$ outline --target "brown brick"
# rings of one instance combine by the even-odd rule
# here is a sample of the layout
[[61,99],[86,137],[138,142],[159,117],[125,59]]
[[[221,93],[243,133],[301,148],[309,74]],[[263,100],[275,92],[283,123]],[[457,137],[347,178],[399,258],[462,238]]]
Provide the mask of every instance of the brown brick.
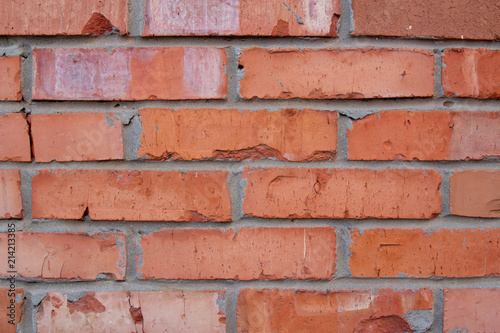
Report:
[[7,170],[3,169],[5,170],[0,170],[0,219],[19,219],[23,217],[23,210],[21,194],[21,187],[20,170]]
[[[21,87],[20,82],[20,73],[21,57],[0,57],[0,100],[21,101],[22,97]],[[2,12],[0,8],[0,18]],[[3,6],[0,3],[0,7]],[[1,28],[2,23],[0,23]]]
[[24,302],[23,288],[15,288],[15,281],[6,280],[10,283],[10,288],[0,288],[0,331],[3,333],[15,333],[20,331],[17,325],[20,321],[22,317],[22,306]]
[[29,127],[24,114],[18,113],[10,113],[3,116],[0,114],[0,161],[16,161],[27,162],[31,161],[31,152],[29,132]]

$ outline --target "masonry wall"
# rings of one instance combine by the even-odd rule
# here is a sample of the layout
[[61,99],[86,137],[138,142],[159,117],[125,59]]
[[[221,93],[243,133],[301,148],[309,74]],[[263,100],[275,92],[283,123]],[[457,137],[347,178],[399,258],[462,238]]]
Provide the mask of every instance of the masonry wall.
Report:
[[416,1],[363,0],[269,1],[65,0],[31,1],[13,0],[0,3],[0,321],[0,332],[439,332],[500,332],[500,62],[500,3],[494,0]]

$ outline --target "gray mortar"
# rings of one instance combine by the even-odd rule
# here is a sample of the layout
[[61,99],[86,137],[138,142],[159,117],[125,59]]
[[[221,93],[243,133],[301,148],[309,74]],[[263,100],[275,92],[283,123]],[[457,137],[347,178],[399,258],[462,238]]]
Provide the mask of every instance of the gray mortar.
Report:
[[349,229],[343,226],[335,227],[336,233],[337,243],[336,252],[337,250],[336,267],[336,278],[341,278],[352,277],[349,265],[350,254],[349,248],[351,245],[351,240],[350,233]]
[[432,326],[431,327],[431,332],[442,332],[443,323],[444,307],[444,303],[443,290],[441,289],[432,288],[434,300],[434,321]]
[[434,314],[433,310],[414,310],[402,315],[410,325],[412,329],[413,329],[415,333],[423,333],[428,331],[433,323],[434,318]]
[[442,69],[446,66],[442,62],[442,58],[444,51],[444,49],[438,49],[434,50],[435,63],[434,84],[434,93],[435,97],[440,98],[445,96],[443,87],[442,82]]
[[348,129],[352,128],[352,124],[351,120],[347,117],[343,115],[339,114],[337,124],[337,154],[335,160],[344,162],[348,160],[348,146],[347,135]]
[[146,0],[128,0],[129,12],[129,25],[128,27],[130,36],[141,36],[145,24],[144,20],[145,8]]
[[138,160],[138,152],[140,145],[140,137],[142,133],[142,124],[140,120],[140,116],[138,113],[128,118],[127,116],[127,122],[125,122],[122,128],[123,145],[124,149],[124,154],[125,160]]

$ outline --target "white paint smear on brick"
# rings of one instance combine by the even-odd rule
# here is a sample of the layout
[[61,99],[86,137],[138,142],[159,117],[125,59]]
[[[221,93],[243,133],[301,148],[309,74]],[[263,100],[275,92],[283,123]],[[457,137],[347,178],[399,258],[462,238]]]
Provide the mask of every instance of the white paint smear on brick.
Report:
[[184,70],[183,81],[186,91],[195,96],[201,96],[205,98],[215,98],[219,97],[221,88],[223,83],[223,78],[222,74],[223,70],[223,62],[221,50],[216,48],[185,48],[184,55]]
[[305,16],[303,19],[304,24],[307,28],[308,32],[315,35],[324,35],[329,33],[333,15],[335,11],[333,1],[329,0],[303,0],[303,5]]

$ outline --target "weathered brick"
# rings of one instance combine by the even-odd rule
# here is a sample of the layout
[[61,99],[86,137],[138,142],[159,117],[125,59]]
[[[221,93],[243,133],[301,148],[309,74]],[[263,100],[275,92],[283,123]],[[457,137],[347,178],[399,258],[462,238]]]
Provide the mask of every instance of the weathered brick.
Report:
[[227,172],[215,171],[191,171],[183,173],[176,171],[169,172],[155,171],[78,170],[40,170],[38,175],[34,176],[32,182],[32,218],[69,219],[82,219],[86,213],[92,220],[126,220],[149,221],[230,221],[231,204],[227,183]]
[[265,279],[271,280],[292,279],[330,279],[335,271],[336,245],[336,236],[333,228],[323,227],[321,228],[248,228],[223,230],[219,229],[167,229],[142,236],[137,245],[137,274],[142,279],[186,279],[190,280],[203,279],[211,280],[216,279],[248,280]]
[[303,1],[299,0],[277,1],[256,0],[252,1],[230,1],[206,0],[202,3],[192,0],[188,1],[176,2],[165,0],[147,0],[146,5],[144,36],[189,35],[240,35],[263,36],[327,36],[336,37],[336,28],[340,12],[340,0],[332,0]]
[[22,310],[21,308],[24,302],[24,293],[22,288],[15,288],[15,284],[9,281],[11,286],[10,288],[0,288],[0,331],[3,333],[14,333],[19,332],[16,328],[22,317]]
[[500,23],[498,19],[500,15],[500,3],[496,0],[477,0],[472,2],[467,0],[442,0],[438,1],[430,0],[399,2],[388,0],[353,0],[352,4],[355,29],[352,35],[368,36],[411,37],[465,39],[496,40],[500,39]]
[[322,218],[331,219],[354,218],[358,219],[369,218],[391,218],[424,219],[433,217],[440,213],[441,199],[439,192],[441,177],[435,170],[403,170],[399,169],[385,170],[353,169],[317,169],[295,168],[276,168],[262,169],[244,168],[243,177],[247,182],[243,206],[244,213],[250,216],[268,218]]
[[[22,95],[20,81],[20,73],[21,57],[0,57],[0,100],[19,101],[22,99]],[[1,16],[1,7],[0,9],[0,18]],[[2,6],[0,3],[0,7]],[[1,22],[0,25],[1,28]]]
[[500,289],[444,289],[444,305],[443,328],[443,332],[447,333],[460,332],[497,332],[500,326],[500,309],[498,301],[500,297]]
[[0,170],[0,219],[19,219],[23,217],[23,210],[21,194],[21,187],[20,170],[7,170],[3,169],[5,170]]
[[355,230],[351,232],[350,263],[351,274],[355,277],[394,277],[405,276],[422,278],[433,277],[484,277],[490,275],[500,276],[500,229],[473,229],[457,230],[443,229],[432,231],[428,231],[420,229],[376,229],[363,231]]
[[116,115],[99,113],[69,113],[65,114],[37,114],[31,116],[31,132],[33,140],[33,151],[36,162],[67,161],[80,161],[103,160],[123,159],[123,150],[121,122]]
[[493,98],[497,99],[500,98],[500,50],[472,49],[461,49],[455,48],[445,50],[443,57],[442,83],[445,95],[450,96],[478,98],[481,99]]
[[319,291],[313,290],[243,289],[238,293],[237,310],[237,332],[244,332],[346,332],[411,332],[415,331],[422,332],[427,331],[432,323],[433,317],[433,295],[429,289],[407,290],[380,289],[371,291],[357,290]]
[[152,291],[148,292],[136,291],[117,291],[113,292],[87,292],[82,298],[76,299],[69,294],[64,294],[60,292],[51,292],[42,300],[37,317],[38,333],[59,331],[86,332],[215,332],[226,333],[225,322],[225,309],[220,306],[218,302],[224,300],[224,291]]
[[5,115],[0,115],[0,161],[16,161],[27,162],[31,161],[31,152],[29,132],[29,127],[24,114],[18,113],[10,113]]
[[[82,280],[95,280],[100,277],[116,280],[123,280],[125,276],[126,255],[125,242],[125,235],[120,233],[102,233],[91,236],[81,233],[46,233],[16,232],[16,257],[15,268],[19,277],[26,278],[65,280],[75,279]],[[0,276],[5,277],[10,276],[7,260],[1,260],[0,265]],[[4,233],[0,235],[0,247],[3,253],[7,253],[8,234]]]
[[264,158],[275,158],[279,160],[300,161],[329,160],[335,158],[337,141],[337,112],[324,111],[288,109],[277,112],[270,112],[266,110],[250,111],[203,109],[184,109],[176,111],[169,109],[142,109],[140,113],[142,125],[141,144],[138,153],[139,157],[146,156],[150,159],[170,159],[189,160],[212,159],[254,160]]
[[500,112],[468,112],[446,111],[424,111],[420,112],[404,111],[385,111],[370,115],[360,120],[354,122],[353,128],[348,131],[348,151],[350,160],[467,160],[472,159],[476,160],[488,157],[500,157],[500,143],[498,139],[500,126]]
[[241,83],[241,96],[246,99],[256,98],[271,99],[286,99],[295,98],[318,99],[349,99],[405,97],[425,97],[433,95],[434,83],[434,57],[432,51],[408,49],[325,49],[317,50],[307,49],[279,48],[269,49],[251,48],[243,50],[239,62],[244,68],[245,73]]
[[450,177],[450,210],[453,215],[476,217],[496,218],[500,217],[500,170],[474,170],[476,171],[466,170],[468,171],[456,172]]
[[13,0],[0,2],[0,35],[77,35],[88,34],[101,35],[107,32],[111,32],[114,26],[123,34],[127,33],[128,15],[127,0],[87,0],[83,1],[77,0]]
[[35,72],[34,76],[33,99],[38,100],[121,100],[192,99],[223,99],[226,93],[226,77],[225,73],[226,57],[224,49],[209,47],[167,47],[165,48],[127,48],[110,51],[103,49],[37,49],[33,51]]

